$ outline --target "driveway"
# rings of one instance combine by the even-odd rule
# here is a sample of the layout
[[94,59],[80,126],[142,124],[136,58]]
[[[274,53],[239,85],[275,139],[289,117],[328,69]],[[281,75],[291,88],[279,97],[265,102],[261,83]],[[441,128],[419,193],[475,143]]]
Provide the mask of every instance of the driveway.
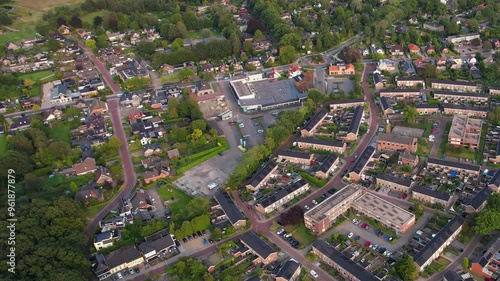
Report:
[[[441,143],[444,136],[445,132],[446,125],[449,119],[442,116],[438,117],[439,122],[436,133],[434,134],[435,136],[434,142],[430,153],[430,157],[433,158],[438,158],[442,156],[438,155],[439,147]],[[446,136],[447,138],[447,133]]]
[[155,212],[154,210],[155,216],[155,218],[159,219],[164,217],[165,206],[161,198],[158,194],[157,189],[159,187],[156,187],[148,190],[147,191],[150,195],[153,201],[153,203],[155,207]]

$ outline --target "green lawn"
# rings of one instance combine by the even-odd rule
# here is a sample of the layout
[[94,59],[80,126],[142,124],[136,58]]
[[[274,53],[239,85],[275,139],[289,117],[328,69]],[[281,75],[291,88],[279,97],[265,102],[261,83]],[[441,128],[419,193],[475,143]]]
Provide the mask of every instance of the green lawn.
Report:
[[95,17],[98,16],[103,17],[104,15],[104,11],[100,10],[101,11],[97,11],[93,12],[81,17],[82,22],[86,22],[93,26],[93,22]]
[[302,249],[306,247],[315,241],[317,238],[309,229],[305,227],[304,223],[302,221],[302,223],[292,226],[286,226],[285,229],[288,232],[292,234],[292,235],[300,244],[299,248]]
[[51,128],[49,132],[49,137],[52,139],[66,142],[70,144],[71,144],[71,137],[69,125],[63,125],[65,126],[55,127]]
[[18,76],[19,79],[29,79],[35,82],[41,81],[42,82],[47,81],[45,80],[50,80],[49,78],[53,76],[55,74],[51,71],[53,70],[41,70],[43,71],[38,71],[34,72],[26,73]]
[[1,137],[0,140],[0,155],[3,155],[7,150],[7,141],[5,137]]
[[418,145],[416,154],[420,156],[429,156],[430,152],[432,148],[432,144],[425,139],[423,138],[419,138],[418,141]]
[[6,31],[1,35],[0,36],[0,43],[1,45],[5,45],[5,43],[11,41],[17,43],[18,43],[25,39],[35,37],[36,33],[34,24],[21,24],[17,25],[15,24],[11,27],[19,30],[19,32],[14,32]]
[[175,202],[174,202],[170,204],[169,205],[170,210],[175,214],[183,212],[180,210],[185,207],[192,198],[192,197],[188,195],[184,192],[176,188],[172,185],[168,183],[164,184],[166,185],[163,185],[157,189],[158,194],[164,201],[171,200],[173,197]]

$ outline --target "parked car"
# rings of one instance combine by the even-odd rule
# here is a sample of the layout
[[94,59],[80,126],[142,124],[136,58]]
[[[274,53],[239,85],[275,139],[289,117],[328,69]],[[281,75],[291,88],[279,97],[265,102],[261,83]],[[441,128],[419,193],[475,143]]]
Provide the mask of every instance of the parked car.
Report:
[[195,233],[191,234],[194,236],[192,237],[196,239],[197,238],[198,238],[197,234]]
[[276,233],[279,235],[280,235],[285,231],[283,229],[279,229]]
[[197,231],[196,233],[200,238],[202,235],[201,231]]
[[190,235],[187,237],[189,241],[193,239],[194,238]]
[[365,244],[366,247],[369,247],[371,244],[370,240],[369,242],[368,240]]
[[262,129],[257,130],[258,133],[263,133],[265,131]]
[[181,240],[185,243],[187,243],[189,241],[185,238],[184,238]]
[[208,244],[208,240],[205,238],[203,238],[203,243],[206,247]]
[[307,205],[306,205],[303,207],[307,210],[309,210],[311,208]]
[[349,239],[353,237],[354,235],[351,231],[348,235],[348,237]]
[[318,278],[318,274],[313,270],[311,270],[310,273],[310,275],[314,277],[314,278]]
[[207,234],[206,230],[202,230],[202,234],[205,235]]
[[355,241],[359,241],[360,240],[360,236],[355,236],[354,239]]
[[287,233],[287,234],[283,236],[286,238],[292,237],[292,234],[291,233]]
[[319,203],[315,200],[312,200],[312,202],[315,206],[316,205]]

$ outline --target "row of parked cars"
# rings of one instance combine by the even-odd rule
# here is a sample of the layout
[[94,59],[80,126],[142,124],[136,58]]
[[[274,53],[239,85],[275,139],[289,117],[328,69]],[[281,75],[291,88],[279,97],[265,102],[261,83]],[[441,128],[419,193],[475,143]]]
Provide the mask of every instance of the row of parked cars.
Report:
[[[197,239],[195,238],[201,237],[207,234],[206,230],[201,230],[203,231],[198,231],[189,236],[185,237],[182,239],[184,243],[188,243],[187,242],[192,240],[193,239]],[[213,242],[210,238],[210,243],[214,243]]]
[[[321,199],[323,200],[330,196],[331,195],[332,195],[337,191],[333,188],[329,190],[328,189],[328,193],[323,193],[325,194],[321,195]],[[316,199],[312,200],[312,204],[315,205],[319,204],[318,200],[320,200],[319,197],[316,201]],[[311,208],[307,205],[306,205],[303,207],[307,210],[308,210]]]
[[291,246],[295,249],[299,249],[298,248],[300,244],[298,241],[293,238],[291,233],[286,232],[284,229],[281,229],[276,232],[279,235],[284,239],[289,242]]

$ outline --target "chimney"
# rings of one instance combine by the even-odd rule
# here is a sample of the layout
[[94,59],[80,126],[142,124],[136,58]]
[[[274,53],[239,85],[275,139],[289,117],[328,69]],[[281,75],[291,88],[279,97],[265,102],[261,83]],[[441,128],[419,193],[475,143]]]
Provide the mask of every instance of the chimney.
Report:
[[386,128],[386,133],[389,134],[391,133],[392,127],[391,129],[391,124],[388,122],[387,121]]

